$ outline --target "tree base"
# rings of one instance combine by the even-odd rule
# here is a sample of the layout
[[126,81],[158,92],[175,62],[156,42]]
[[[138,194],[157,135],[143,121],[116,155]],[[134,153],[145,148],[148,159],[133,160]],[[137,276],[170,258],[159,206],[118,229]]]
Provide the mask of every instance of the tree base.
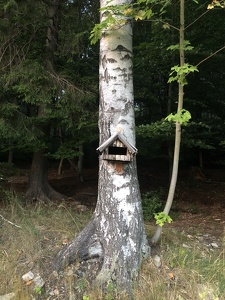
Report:
[[58,253],[53,264],[53,269],[59,271],[66,268],[71,264],[76,262],[78,263],[77,272],[76,271],[78,278],[84,278],[92,285],[96,285],[102,289],[107,291],[107,288],[110,283],[118,291],[123,292],[131,298],[132,298],[132,290],[134,281],[137,279],[139,270],[129,270],[128,266],[130,257],[127,262],[125,258],[121,259],[118,253],[114,254],[110,265],[107,263],[109,259],[108,255],[105,251],[103,245],[104,243],[102,234],[97,229],[97,221],[94,216],[91,221],[87,225],[74,240],[73,240]]
[[54,270],[60,270],[64,269],[68,266],[76,261],[80,262],[85,261],[92,259],[97,258],[101,259],[103,256],[102,247],[96,234],[96,228],[94,219],[92,219],[80,233],[77,237],[73,240],[58,253],[54,261]]
[[61,194],[56,191],[48,184],[45,184],[47,185],[40,187],[42,186],[35,187],[31,186],[28,190],[25,195],[25,198],[28,203],[33,202],[41,201],[45,203],[50,203],[48,202],[55,201],[64,199],[68,198],[67,197]]

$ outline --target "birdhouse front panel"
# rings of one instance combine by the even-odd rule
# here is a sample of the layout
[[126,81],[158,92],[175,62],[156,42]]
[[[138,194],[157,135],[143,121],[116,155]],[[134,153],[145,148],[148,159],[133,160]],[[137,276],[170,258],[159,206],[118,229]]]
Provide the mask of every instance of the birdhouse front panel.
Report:
[[99,154],[102,154],[102,158],[106,160],[115,161],[122,161],[127,162],[132,161],[134,156],[137,152],[137,149],[127,141],[123,135],[119,133],[116,133],[116,134],[112,136],[106,141],[96,149]]
[[105,149],[105,150],[103,153],[103,159],[109,160],[122,161],[131,161],[131,156],[129,151],[125,145],[119,140],[117,140],[112,143],[114,144],[109,145],[109,147]]

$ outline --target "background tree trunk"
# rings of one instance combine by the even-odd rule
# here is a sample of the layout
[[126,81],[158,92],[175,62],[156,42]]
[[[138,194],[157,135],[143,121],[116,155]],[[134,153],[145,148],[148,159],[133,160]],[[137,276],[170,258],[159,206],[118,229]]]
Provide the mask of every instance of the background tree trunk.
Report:
[[10,149],[8,155],[8,163],[12,164],[13,162],[13,156],[14,152],[13,149]]
[[44,156],[45,152],[44,150],[39,150],[33,154],[33,158],[32,163],[29,180],[29,187],[25,197],[28,201],[37,201],[35,200],[41,201],[48,202],[51,200],[61,200],[66,197],[57,192],[49,185],[48,178],[48,168],[47,159],[45,155]]
[[83,148],[83,144],[80,144],[79,147],[79,152],[82,153],[82,154],[79,155],[77,165],[77,169],[79,180],[82,182],[84,182],[83,171],[83,150],[84,150]]
[[[41,149],[34,153],[32,163],[30,176],[29,181],[29,188],[26,194],[26,198],[28,201],[33,199],[37,200],[41,200],[47,202],[50,200],[60,200],[66,197],[57,192],[49,185],[48,178],[48,169],[47,158],[45,155],[47,149]],[[61,0],[54,0],[49,3],[48,11],[49,25],[47,28],[46,37],[46,51],[45,55],[46,59],[46,68],[52,71],[54,68],[54,53],[57,48],[58,31],[59,23],[59,8]],[[38,110],[38,117],[42,119],[45,115],[45,111],[46,103],[43,102],[39,105]],[[48,131],[49,124],[44,124],[39,125],[39,129],[45,136],[48,136]]]

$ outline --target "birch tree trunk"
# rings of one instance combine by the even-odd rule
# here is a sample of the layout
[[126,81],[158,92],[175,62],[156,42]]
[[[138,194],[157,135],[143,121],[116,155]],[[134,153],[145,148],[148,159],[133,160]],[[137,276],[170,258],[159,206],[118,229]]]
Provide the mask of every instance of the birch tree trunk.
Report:
[[[129,294],[132,294],[132,284],[139,271],[143,256],[149,255],[149,248],[145,234],[138,179],[137,177],[136,162],[135,157],[132,161],[120,163],[113,161],[104,160],[100,154],[99,163],[99,171],[98,198],[96,208],[92,219],[76,239],[73,241],[57,255],[55,263],[56,267],[60,268],[73,261],[76,254],[81,261],[86,258],[98,257],[99,263],[99,268],[95,280],[98,284],[103,285],[108,282],[111,282],[121,290],[125,291]],[[131,21],[127,19],[126,24],[112,31],[108,31],[103,34],[100,43],[100,63],[99,67],[100,93],[99,119],[100,145],[117,132],[122,133],[130,144],[135,145],[135,128],[133,98],[132,50],[132,26]],[[111,1],[109,5],[118,5],[126,3],[131,3],[131,1],[120,1]],[[101,1],[101,7],[107,6],[107,1]],[[101,18],[105,17],[103,12]]]

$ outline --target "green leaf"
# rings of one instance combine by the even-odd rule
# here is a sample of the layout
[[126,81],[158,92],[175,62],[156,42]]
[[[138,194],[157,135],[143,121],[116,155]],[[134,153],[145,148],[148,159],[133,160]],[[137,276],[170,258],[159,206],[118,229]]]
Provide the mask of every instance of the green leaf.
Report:
[[[186,85],[187,83],[186,77],[189,73],[197,71],[198,72],[199,72],[196,66],[191,65],[187,63],[186,63],[182,66],[177,65],[171,68],[171,71],[173,71],[169,74],[170,76],[168,80],[168,83],[175,81],[182,85]],[[174,75],[175,73],[175,77]]]
[[145,12],[143,10],[139,10],[141,11],[138,11],[136,15],[134,17],[136,21],[139,20],[143,20],[145,15]]
[[[163,24],[163,28],[166,29],[170,29],[170,25],[167,23],[165,24]],[[169,50],[168,47],[167,50]]]
[[173,122],[178,122],[183,125],[186,125],[189,121],[191,119],[191,115],[190,112],[184,109],[179,110],[176,114],[172,114],[172,113],[165,118],[166,121]]
[[161,227],[165,225],[165,223],[172,223],[172,218],[170,216],[163,212],[158,212],[160,213],[156,213],[155,212],[154,217],[156,221],[156,224],[160,226]]
[[207,9],[214,9],[216,7],[224,8],[225,6],[225,1],[213,0],[213,2],[212,3],[208,5]]
[[145,11],[145,17],[146,19],[150,19],[154,14],[152,10],[153,9],[149,9]]
[[175,51],[176,50],[181,51],[179,50],[189,51],[193,50],[194,47],[192,46],[191,45],[189,41],[188,40],[184,40],[183,47],[181,48],[179,44],[172,45],[167,48],[167,50]]
[[107,19],[103,20],[100,24],[96,24],[91,32],[90,37],[91,44],[96,44],[101,37],[103,31],[107,29],[109,24],[112,24],[112,19],[110,22],[109,20],[109,16]]
[[17,8],[18,5],[17,5],[16,1],[12,0],[8,0],[4,6],[3,7],[6,12],[7,10]]

